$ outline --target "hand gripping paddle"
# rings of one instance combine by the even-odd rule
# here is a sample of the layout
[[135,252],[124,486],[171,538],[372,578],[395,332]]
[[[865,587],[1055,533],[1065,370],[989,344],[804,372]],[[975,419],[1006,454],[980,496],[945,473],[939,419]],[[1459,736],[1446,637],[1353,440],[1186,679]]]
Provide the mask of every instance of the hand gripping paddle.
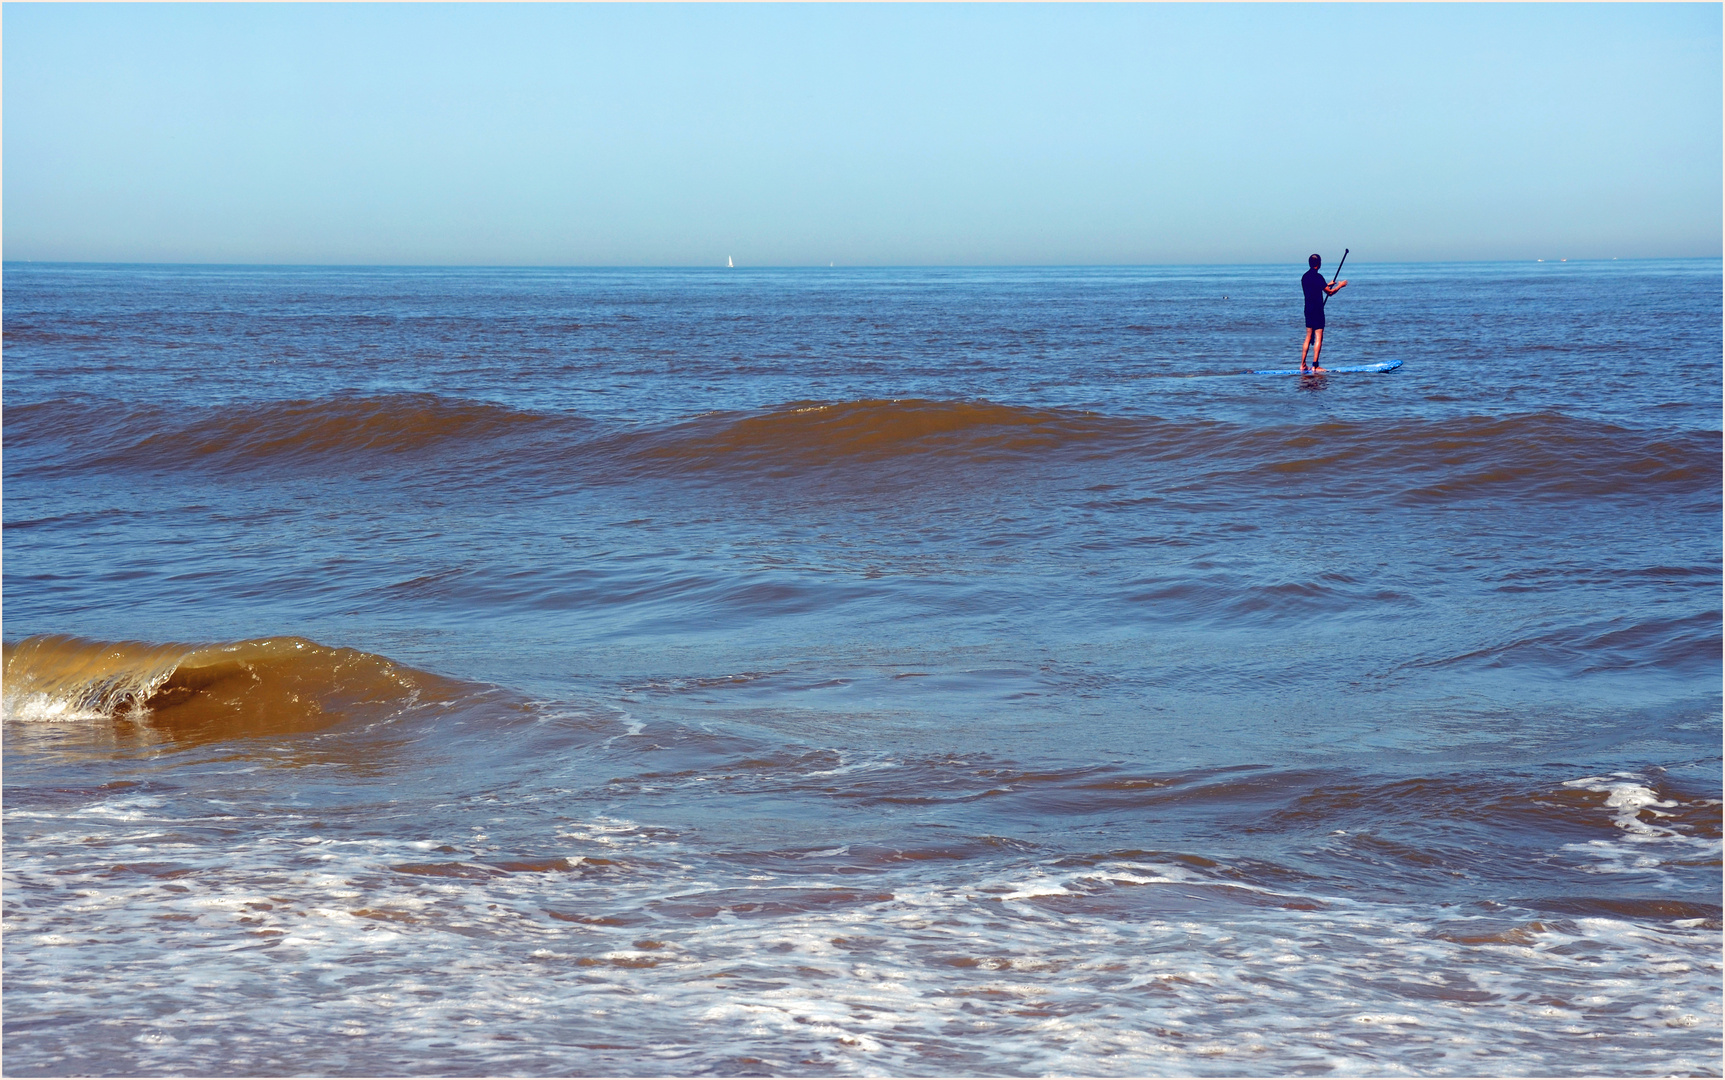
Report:
[[[1350,249],[1344,248],[1344,255],[1338,264],[1336,271],[1331,280],[1330,284],[1333,286],[1339,277],[1340,272]],[[1327,308],[1327,301],[1330,295],[1327,291],[1323,299],[1323,303]]]

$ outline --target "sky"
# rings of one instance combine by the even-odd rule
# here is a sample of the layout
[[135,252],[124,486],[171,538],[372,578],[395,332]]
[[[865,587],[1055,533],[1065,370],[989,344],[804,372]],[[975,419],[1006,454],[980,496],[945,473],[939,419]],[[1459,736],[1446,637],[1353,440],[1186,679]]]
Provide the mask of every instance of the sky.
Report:
[[5,4],[0,95],[0,242],[5,260],[474,265],[1012,265],[1270,263],[1351,247],[1354,261],[1719,257],[1722,244],[1722,6],[1715,4],[508,5]]

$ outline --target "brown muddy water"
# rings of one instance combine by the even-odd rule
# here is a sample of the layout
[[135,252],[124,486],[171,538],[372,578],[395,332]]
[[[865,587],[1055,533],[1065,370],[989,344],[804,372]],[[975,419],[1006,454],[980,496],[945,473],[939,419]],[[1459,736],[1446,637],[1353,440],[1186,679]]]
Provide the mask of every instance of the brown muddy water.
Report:
[[1326,361],[1405,361],[1396,372],[1304,379],[1240,377],[1298,350],[1302,266],[1035,270],[536,271],[6,265],[4,409],[4,1055],[7,1075],[1581,1075],[1720,1075],[1721,271],[1709,261],[1361,266],[1331,313]]

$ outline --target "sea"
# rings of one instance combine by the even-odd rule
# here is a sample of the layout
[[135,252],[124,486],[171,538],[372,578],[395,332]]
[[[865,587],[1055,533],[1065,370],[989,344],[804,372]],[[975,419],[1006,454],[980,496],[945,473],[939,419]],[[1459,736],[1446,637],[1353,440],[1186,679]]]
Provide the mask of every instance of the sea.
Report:
[[1722,269],[1720,260],[1393,264],[1354,259],[1329,307],[1325,366],[1403,361],[1394,371],[1299,378],[1241,374],[1299,363],[1303,257],[1281,266],[637,269],[3,265],[4,1066],[7,1076],[849,1076],[1721,1076],[1721,561]]

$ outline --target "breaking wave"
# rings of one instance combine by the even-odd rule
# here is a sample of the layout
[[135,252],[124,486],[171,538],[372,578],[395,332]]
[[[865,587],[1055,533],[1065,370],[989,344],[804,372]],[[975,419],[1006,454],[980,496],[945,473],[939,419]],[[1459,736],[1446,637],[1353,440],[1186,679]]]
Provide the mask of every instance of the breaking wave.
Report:
[[454,700],[467,690],[461,683],[401,666],[383,657],[351,649],[329,647],[296,637],[270,638],[206,645],[100,642],[48,634],[4,646],[3,716],[9,721],[40,723],[99,720],[131,720],[184,736],[218,738],[318,730],[349,719],[378,720],[393,717],[414,706]]

